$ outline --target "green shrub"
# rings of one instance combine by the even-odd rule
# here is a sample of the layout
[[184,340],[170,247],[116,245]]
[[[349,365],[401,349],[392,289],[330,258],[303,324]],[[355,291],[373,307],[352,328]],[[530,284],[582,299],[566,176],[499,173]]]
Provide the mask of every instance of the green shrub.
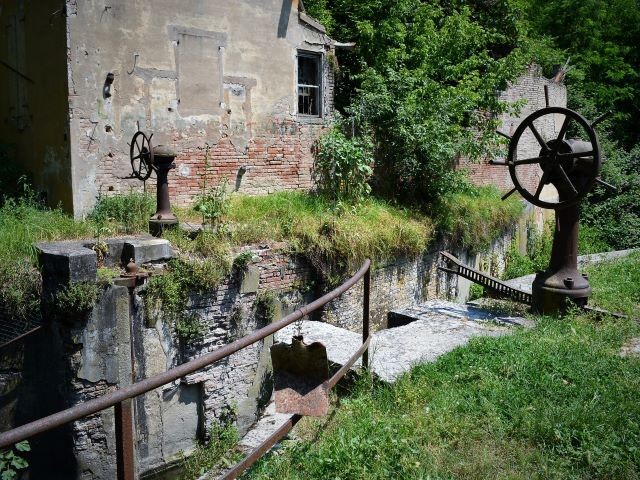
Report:
[[243,277],[246,272],[247,272],[249,264],[251,263],[253,256],[252,252],[246,251],[237,255],[234,259],[232,265],[232,269],[235,274],[240,277]]
[[365,137],[356,137],[348,138],[344,133],[340,123],[320,137],[317,143],[315,168],[317,177],[318,191],[328,198],[336,201],[357,202],[367,196],[372,191],[368,181],[372,173],[373,158],[371,152],[371,142]]
[[228,191],[228,181],[225,177],[217,186],[207,188],[203,187],[202,191],[195,199],[194,210],[202,215],[202,221],[203,225],[208,225],[212,230],[216,230],[222,225],[224,217],[229,212],[230,203],[230,199]]
[[580,225],[579,232],[579,249],[578,253],[581,255],[604,252],[614,250],[603,237],[603,233],[599,228],[589,225]]
[[553,223],[549,222],[544,225],[542,234],[535,229],[528,225],[527,232],[527,251],[526,256],[520,253],[515,238],[505,253],[505,269],[502,276],[503,279],[509,279],[516,278],[540,271],[544,270],[548,267],[549,263],[553,238]]
[[268,324],[272,322],[274,319],[276,311],[276,297],[274,293],[270,291],[262,291],[264,292],[259,292],[254,303],[255,315],[260,325]]
[[190,314],[192,315],[181,315],[176,321],[174,327],[179,339],[183,342],[189,343],[193,343],[201,341],[206,333],[206,327],[196,315]]
[[240,459],[241,454],[233,449],[239,439],[238,430],[231,424],[220,424],[214,423],[209,433],[209,441],[204,445],[198,446],[194,452],[188,457],[183,457],[183,462],[184,474],[179,478],[182,480],[195,480],[216,467],[228,467]]
[[482,286],[475,283],[472,283],[470,287],[468,301],[472,301],[483,297],[484,295],[484,289]]
[[213,259],[194,259],[178,258],[170,260],[166,274],[152,276],[148,282],[144,294],[145,310],[147,317],[151,322],[155,322],[160,316],[166,321],[173,326],[179,338],[187,343],[200,340],[205,332],[199,318],[187,312],[187,305],[191,292],[204,293],[213,289],[229,274],[231,268],[228,259],[224,265]]
[[59,291],[54,294],[51,304],[59,316],[73,320],[91,311],[98,299],[99,293],[99,288],[95,282],[84,281],[69,284]]
[[581,209],[581,219],[583,227],[590,227],[592,232],[596,232],[601,247],[606,244],[608,250],[632,248],[640,247],[640,144],[628,152],[619,147],[604,137],[602,144],[604,153],[606,157],[603,166],[602,178],[618,187],[616,192],[611,192],[598,185],[588,196]]
[[4,311],[9,317],[13,317],[17,320],[24,319],[37,315],[40,309],[41,279],[40,273],[26,258],[21,261],[0,262],[0,311]]
[[14,445],[11,448],[0,450],[0,478],[3,480],[19,479],[19,471],[26,469],[29,465],[27,461],[21,455],[31,450],[30,445],[28,441],[23,441]]
[[107,234],[114,233],[126,233],[128,234],[148,231],[148,222],[150,217],[155,211],[155,199],[150,195],[145,193],[131,192],[125,194],[105,195],[100,194],[93,209],[88,218],[92,221],[96,232],[96,237],[101,237]]

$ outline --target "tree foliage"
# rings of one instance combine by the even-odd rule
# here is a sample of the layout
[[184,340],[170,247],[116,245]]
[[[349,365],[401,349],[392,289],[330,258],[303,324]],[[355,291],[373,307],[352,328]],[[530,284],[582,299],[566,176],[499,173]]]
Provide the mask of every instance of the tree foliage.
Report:
[[486,134],[495,128],[494,114],[508,107],[499,102],[495,92],[520,73],[530,57],[526,44],[519,40],[518,13],[506,0],[498,0],[489,11],[483,2],[467,3],[453,1],[431,2],[404,0],[385,2],[378,0],[335,0],[331,2],[305,2],[309,11],[317,16],[327,16],[327,6],[332,17],[333,35],[342,41],[355,41],[357,47],[352,52],[339,52],[341,75],[337,103],[357,125],[373,132],[376,167],[375,181],[378,192],[412,203],[434,203],[443,193],[456,189],[458,177],[452,168],[455,160],[461,154],[474,158],[482,156],[495,147],[495,136]]
[[614,110],[612,136],[630,150],[640,139],[640,132],[637,127],[640,116],[640,54],[640,6],[637,0],[556,0],[548,2],[540,2],[532,0],[519,0],[526,14],[526,19],[532,35],[552,37],[558,48],[564,50],[573,68],[567,78],[570,106],[580,110],[590,117],[608,110]]
[[376,191],[411,203],[434,204],[445,194],[456,191],[461,185],[452,167],[457,155],[479,158],[491,153],[496,138],[489,134],[494,127],[493,115],[508,108],[499,102],[495,93],[521,72],[525,64],[535,60],[549,76],[557,65],[569,60],[570,67],[565,80],[568,90],[568,106],[591,119],[610,109],[615,114],[597,127],[605,150],[603,178],[621,187],[616,194],[597,188],[585,201],[582,218],[612,249],[639,245],[640,199],[638,180],[640,176],[640,128],[640,6],[637,0],[554,0],[547,2],[532,0],[438,0],[429,3],[416,0],[306,0],[305,4],[310,14],[325,21],[333,38],[356,42],[355,50],[338,52],[341,69],[336,105],[358,125],[367,125],[373,133],[376,164]]
[[520,0],[532,35],[549,36],[570,60],[571,67],[566,79],[568,90],[568,106],[580,112],[588,118],[594,118],[608,110],[614,112],[610,119],[598,126],[604,157],[602,177],[619,188],[617,192],[610,192],[599,187],[589,195],[582,209],[582,222],[589,225],[610,248],[640,247],[640,139],[640,131],[637,127],[640,120],[640,5],[637,0],[555,0],[551,2],[537,2],[533,0]]

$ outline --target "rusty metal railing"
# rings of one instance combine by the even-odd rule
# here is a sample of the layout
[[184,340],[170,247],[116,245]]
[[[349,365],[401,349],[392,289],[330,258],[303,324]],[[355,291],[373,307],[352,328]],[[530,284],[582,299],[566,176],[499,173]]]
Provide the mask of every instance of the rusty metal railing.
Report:
[[[161,373],[132,384],[100,397],[82,403],[0,434],[0,448],[5,448],[36,435],[53,429],[114,406],[118,480],[135,480],[138,476],[135,467],[135,458],[132,399],[201,369],[229,356],[250,345],[269,336],[322,307],[354,286],[359,280],[363,278],[363,342],[360,348],[338,372],[325,382],[328,388],[335,386],[359,357],[363,357],[362,364],[364,368],[369,368],[368,347],[370,342],[369,325],[370,279],[370,261],[368,258],[356,273],[337,288],[281,319],[231,343],[209,353]],[[291,430],[301,417],[295,414],[285,424],[243,460],[224,474],[222,478],[234,478],[248,468]]]

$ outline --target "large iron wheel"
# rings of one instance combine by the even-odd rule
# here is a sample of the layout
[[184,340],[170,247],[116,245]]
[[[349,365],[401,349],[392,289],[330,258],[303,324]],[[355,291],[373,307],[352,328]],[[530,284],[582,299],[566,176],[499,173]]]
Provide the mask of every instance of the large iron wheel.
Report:
[[[563,107],[547,107],[534,112],[522,121],[511,138],[507,162],[512,181],[517,191],[528,201],[541,208],[560,209],[577,204],[590,191],[600,172],[601,161],[599,144],[596,132],[590,123],[577,112]],[[552,116],[558,114],[566,116],[557,136],[549,140],[545,139],[533,122],[546,116]],[[518,178],[517,166],[537,164],[542,173],[534,192],[527,189]],[[531,131],[540,147],[539,156],[521,159],[517,156],[518,146],[526,129]],[[546,184],[552,184],[558,191],[558,201],[554,202],[540,199],[541,192]],[[565,138],[572,123],[578,124],[578,139],[569,139]],[[574,146],[578,143],[589,146],[581,151]]]

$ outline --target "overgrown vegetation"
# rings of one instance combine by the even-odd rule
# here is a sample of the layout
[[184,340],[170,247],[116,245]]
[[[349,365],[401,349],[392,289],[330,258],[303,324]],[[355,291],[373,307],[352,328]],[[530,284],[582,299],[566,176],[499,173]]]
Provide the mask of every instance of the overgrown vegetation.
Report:
[[345,133],[345,123],[338,122],[328,133],[320,137],[317,143],[316,154],[316,170],[318,190],[321,194],[337,202],[357,202],[365,198],[372,191],[368,182],[372,172],[373,158],[371,152],[372,148],[371,139],[367,135],[349,138]]
[[490,154],[498,144],[493,132],[496,126],[496,118],[485,112],[500,113],[511,107],[498,101],[495,93],[522,72],[525,64],[534,58],[536,44],[529,42],[521,32],[517,9],[505,0],[492,2],[490,9],[482,2],[424,2],[417,0],[382,2],[374,0],[310,0],[304,4],[311,14],[326,21],[332,36],[342,41],[354,41],[357,47],[349,51],[339,51],[340,74],[336,104],[354,126],[356,133],[372,132],[376,166],[375,185],[378,192],[411,204],[433,204],[444,194],[461,189],[460,179],[452,167],[459,154],[478,159]]
[[520,253],[516,240],[514,240],[505,253],[505,268],[501,278],[506,280],[523,276],[540,271],[546,270],[549,264],[551,250],[553,237],[553,224],[547,222],[544,226],[542,232],[538,232],[535,228],[531,227],[527,228],[527,249],[526,254]]
[[613,111],[611,118],[599,125],[598,130],[605,159],[602,178],[618,187],[618,192],[611,192],[599,187],[589,196],[581,212],[583,224],[591,226],[601,240],[613,249],[640,247],[640,131],[637,127],[640,121],[640,54],[637,47],[640,41],[640,9],[634,0],[593,0],[586,2],[575,0],[540,2],[529,0],[517,0],[523,12],[522,20],[531,36],[548,37],[559,52],[555,58],[571,59],[566,82],[568,89],[568,106],[580,112],[587,118],[594,118],[606,111]]
[[229,467],[241,458],[241,454],[233,449],[239,439],[237,429],[231,424],[214,424],[209,433],[209,441],[204,445],[197,447],[194,453],[189,456],[184,458],[184,473],[180,478],[183,480],[195,480],[216,467],[221,468]]
[[[419,365],[391,386],[364,377],[340,403],[328,423],[311,423],[306,439],[286,443],[285,447],[259,463],[247,477],[254,478],[305,479],[347,478],[351,479],[424,478],[555,478],[572,479],[637,478],[640,472],[640,405],[635,398],[640,385],[640,363],[637,358],[623,358],[617,355],[624,344],[640,335],[640,327],[634,320],[595,319],[587,315],[576,313],[564,319],[538,318],[536,328],[516,330],[511,336],[478,338],[431,363]],[[640,256],[636,255],[621,262],[595,266],[589,269],[594,290],[594,302],[604,308],[638,313],[640,305]]]
[[28,467],[28,463],[22,456],[31,449],[28,441],[22,441],[12,446],[11,448],[0,450],[0,478],[3,480],[10,480],[19,478],[20,472],[24,470]]
[[167,272],[162,275],[153,275],[148,282],[144,293],[147,318],[154,322],[161,316],[166,321],[173,326],[180,340],[186,343],[191,343],[201,340],[206,332],[199,319],[187,310],[190,293],[202,293],[214,288],[230,273],[231,263],[228,258],[200,258],[190,259],[186,257],[169,260]]
[[34,244],[38,242],[50,241],[65,238],[77,238],[91,236],[90,227],[85,223],[75,221],[59,209],[46,209],[41,206],[32,190],[27,187],[18,199],[8,198],[0,209],[0,309],[4,310],[11,316],[23,318],[33,315],[39,310],[41,283],[39,272],[36,268],[37,255]]
[[147,231],[149,218],[155,211],[155,198],[148,194],[131,191],[124,194],[108,195],[100,195],[93,210],[89,216],[94,229],[94,236],[98,238],[119,233],[129,234]]
[[582,212],[582,224],[591,227],[589,238],[608,250],[640,246],[640,159],[638,124],[640,120],[640,55],[637,48],[640,37],[640,10],[634,0],[553,1],[513,0],[455,2],[450,0],[381,2],[374,0],[307,0],[304,6],[310,14],[324,22],[333,38],[357,43],[353,50],[337,52],[340,67],[336,104],[354,126],[353,132],[373,132],[376,191],[412,204],[436,204],[441,196],[457,192],[465,187],[451,166],[459,154],[478,160],[492,156],[497,145],[493,132],[496,117],[485,112],[499,113],[510,107],[499,102],[494,93],[522,72],[527,62],[536,61],[550,77],[558,66],[565,64],[569,107],[591,119],[608,110],[614,112],[612,117],[598,126],[605,159],[602,177],[619,188],[615,193],[599,187],[588,197]]
[[265,325],[271,323],[274,319],[276,312],[276,298],[274,293],[270,291],[263,291],[258,293],[254,303],[255,315],[256,319],[260,325]]
[[505,202],[500,201],[501,193],[494,187],[477,187],[467,186],[463,192],[445,195],[439,203],[440,213],[440,231],[448,237],[453,245],[466,248],[471,252],[480,252],[488,250],[492,242],[502,234],[506,228],[513,225],[522,213],[523,205],[519,199],[511,197]]
[[99,294],[99,286],[94,282],[84,281],[69,284],[54,294],[49,300],[49,304],[60,318],[68,320],[75,320],[90,311],[97,301]]
[[219,228],[222,223],[224,216],[229,212],[229,203],[228,182],[226,178],[221,181],[219,185],[206,188],[195,198],[194,210],[202,215],[202,220],[203,226],[209,227],[210,230],[214,231]]

